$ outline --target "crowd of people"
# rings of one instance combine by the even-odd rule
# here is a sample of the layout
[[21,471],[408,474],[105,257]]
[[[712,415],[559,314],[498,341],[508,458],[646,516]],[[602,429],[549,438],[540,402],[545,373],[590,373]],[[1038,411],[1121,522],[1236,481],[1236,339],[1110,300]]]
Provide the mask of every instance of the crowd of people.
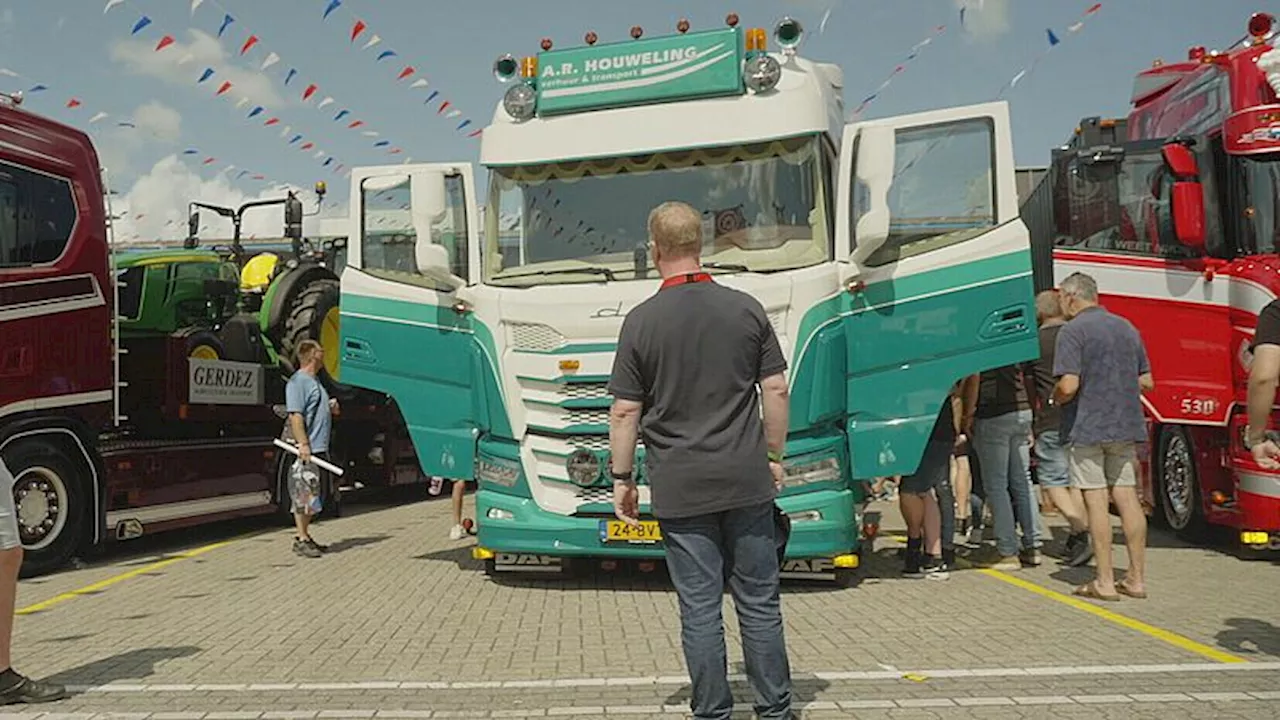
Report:
[[[908,477],[878,479],[871,494],[886,498],[894,487],[907,528],[903,575],[914,578],[947,579],[959,554],[973,565],[1008,571],[1041,565],[1047,551],[1069,567],[1083,566],[1096,556],[1097,578],[1076,589],[1077,595],[1103,600],[1146,597],[1144,572],[1146,521],[1137,490],[1147,432],[1139,395],[1154,387],[1146,352],[1134,326],[1099,305],[1097,286],[1091,277],[1079,273],[1064,279],[1060,289],[1041,292],[1035,299],[1040,348],[1037,361],[997,368],[964,378],[954,386],[931,433],[918,470]],[[1114,579],[1110,504],[1119,511],[1130,565],[1123,580]],[[1051,542],[1040,508],[1060,514],[1068,525],[1062,544]]]

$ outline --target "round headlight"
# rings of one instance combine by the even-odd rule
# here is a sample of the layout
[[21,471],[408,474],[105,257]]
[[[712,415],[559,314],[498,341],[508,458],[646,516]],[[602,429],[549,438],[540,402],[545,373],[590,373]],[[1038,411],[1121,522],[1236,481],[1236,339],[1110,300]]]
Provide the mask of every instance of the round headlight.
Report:
[[601,471],[601,463],[599,457],[590,450],[580,448],[574,451],[566,461],[566,469],[570,481],[579,486],[586,487],[593,485],[599,479]]
[[774,33],[774,37],[779,46],[788,50],[795,48],[802,42],[804,31],[800,22],[789,17],[785,17],[775,26]]
[[533,88],[525,83],[519,83],[509,88],[503,97],[503,106],[506,112],[513,118],[519,120],[526,120],[534,116],[536,105],[536,94]]
[[744,70],[744,79],[748,87],[754,92],[759,93],[773,89],[780,80],[782,70],[778,61],[770,55],[764,54],[758,54],[746,62]]
[[493,73],[496,79],[500,82],[505,83],[509,82],[517,77],[519,70],[519,65],[515,57],[510,54],[504,54],[495,61],[493,67]]

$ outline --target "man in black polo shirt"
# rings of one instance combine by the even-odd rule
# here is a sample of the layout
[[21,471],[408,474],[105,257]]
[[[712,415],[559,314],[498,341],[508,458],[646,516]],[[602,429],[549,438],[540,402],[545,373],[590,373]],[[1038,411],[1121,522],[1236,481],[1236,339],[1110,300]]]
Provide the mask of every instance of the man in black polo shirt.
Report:
[[1253,355],[1249,370],[1248,393],[1248,421],[1244,441],[1245,447],[1250,450],[1256,462],[1262,467],[1269,470],[1280,469],[1280,443],[1276,443],[1276,433],[1268,431],[1272,410],[1275,404],[1277,387],[1280,383],[1280,300],[1274,300],[1262,309],[1257,322],[1255,337],[1250,349]]
[[609,388],[615,399],[610,416],[611,469],[617,517],[629,523],[638,523],[640,497],[632,475],[637,435],[643,433],[652,512],[661,525],[669,571],[680,602],[683,650],[692,681],[691,705],[695,718],[728,718],[733,710],[721,610],[726,582],[732,593],[739,618],[747,673],[756,698],[756,711],[762,718],[792,718],[792,692],[781,613],[773,499],[783,479],[782,457],[788,422],[787,363],[761,304],[747,294],[718,285],[701,268],[701,215],[689,205],[668,201],[651,212],[648,225],[654,263],[664,279],[659,292],[630,311],[623,322]]

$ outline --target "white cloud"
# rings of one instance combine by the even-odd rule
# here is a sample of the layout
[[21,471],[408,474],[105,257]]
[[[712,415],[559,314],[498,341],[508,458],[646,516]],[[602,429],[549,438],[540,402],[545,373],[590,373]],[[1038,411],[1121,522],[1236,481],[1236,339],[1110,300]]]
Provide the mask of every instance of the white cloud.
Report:
[[[262,72],[233,66],[229,54],[216,38],[202,31],[190,29],[190,42],[176,42],[158,53],[155,49],[156,43],[150,40],[119,40],[111,45],[111,56],[113,61],[123,65],[133,73],[157,78],[173,85],[193,89],[197,87],[197,80],[205,68],[213,68],[217,74],[200,87],[211,95],[225,80],[234,84],[228,95],[250,98],[253,103],[270,107],[279,107],[287,102],[276,90],[271,79]],[[191,56],[191,62],[179,62],[183,57]]]
[[[301,187],[264,187],[260,193],[252,194],[234,185],[225,172],[206,177],[173,154],[160,160],[128,190],[112,199],[112,211],[119,217],[115,227],[116,241],[124,243],[182,239],[186,236],[188,202],[197,201],[225,207],[237,207],[250,200],[282,198],[290,188],[299,194],[307,213],[315,212],[314,194]],[[283,236],[283,206],[268,207],[245,212],[242,237],[277,238]],[[200,238],[205,242],[232,238],[232,223],[210,211],[202,210]],[[304,218],[304,233],[314,233],[317,227],[318,216]],[[346,212],[339,208],[328,208],[324,215]]]
[[1012,8],[1011,0],[955,0],[956,6],[964,10],[964,33],[979,40],[990,40],[1006,34],[1011,28],[1010,16]]
[[[111,127],[103,131],[95,141],[100,157],[100,162],[109,171],[109,177],[127,176],[133,170],[133,157],[143,149],[156,147],[157,143],[171,145],[181,138],[182,116],[178,111],[157,100],[152,100],[135,109],[130,119],[136,128]],[[116,123],[126,118],[113,117],[103,121],[103,125]]]

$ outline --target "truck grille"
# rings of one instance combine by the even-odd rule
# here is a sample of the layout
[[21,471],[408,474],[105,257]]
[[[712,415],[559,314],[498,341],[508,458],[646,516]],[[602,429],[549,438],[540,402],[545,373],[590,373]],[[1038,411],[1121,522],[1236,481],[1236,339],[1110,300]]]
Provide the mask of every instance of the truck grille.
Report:
[[517,323],[508,323],[512,350],[542,352],[547,352],[555,350],[563,346],[565,341],[564,337],[552,327],[541,324]]
[[609,397],[606,383],[568,383],[561,387],[559,391],[561,396],[571,399],[605,399]]
[[559,418],[568,425],[583,425],[587,424],[596,425],[607,425],[609,422],[609,410],[604,408],[592,408],[588,409],[567,409]]

